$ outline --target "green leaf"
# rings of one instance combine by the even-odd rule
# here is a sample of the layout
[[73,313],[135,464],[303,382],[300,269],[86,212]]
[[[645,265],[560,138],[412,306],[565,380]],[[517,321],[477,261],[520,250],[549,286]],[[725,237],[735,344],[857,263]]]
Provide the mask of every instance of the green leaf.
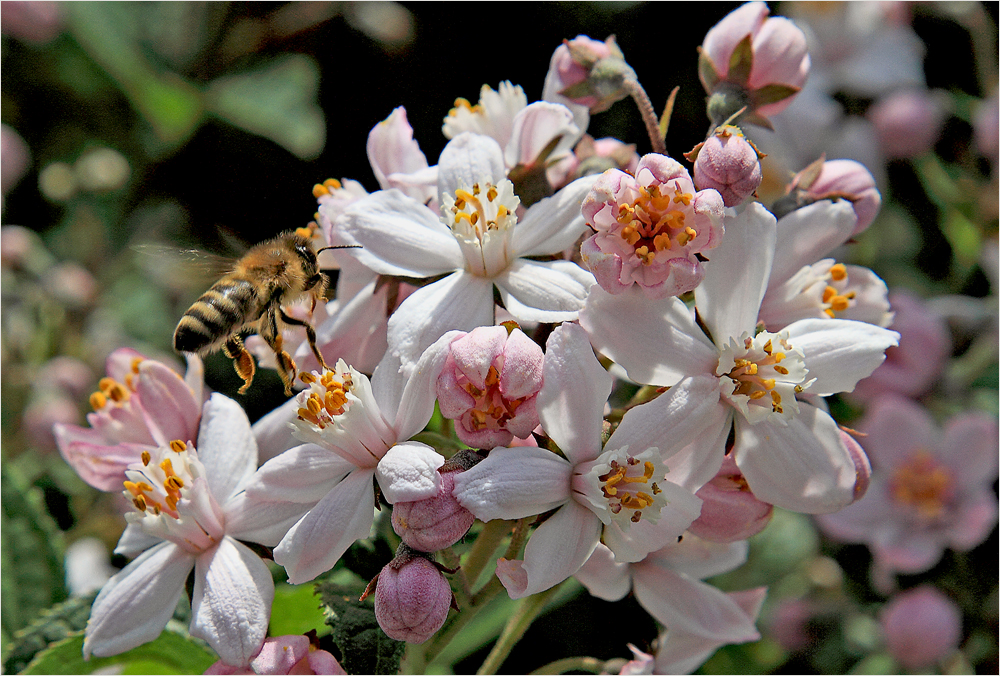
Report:
[[276,586],[269,629],[269,635],[274,636],[304,634],[311,630],[316,630],[318,635],[323,635],[329,632],[329,626],[325,624],[325,615],[322,609],[322,604],[312,585],[295,585],[281,584]]
[[398,674],[406,644],[387,637],[376,621],[373,606],[369,603],[357,601],[356,589],[342,587],[328,581],[316,585],[327,611],[327,622],[332,628],[332,637],[342,655],[341,664],[348,673],[387,674]]
[[311,58],[299,53],[280,57],[264,67],[251,71],[222,77],[210,83],[206,92],[206,107],[213,114],[235,125],[276,142],[303,159],[313,159],[321,153],[325,143],[325,123],[323,113],[317,103],[319,68]]
[[0,533],[2,544],[2,625],[5,632],[9,635],[26,626],[32,618],[42,610],[66,598],[62,538],[61,533],[45,510],[41,491],[27,484],[20,475],[10,469],[5,462],[0,475],[0,480],[3,497],[2,526]]
[[82,634],[60,641],[38,655],[22,673],[27,674],[89,674],[97,672],[135,674],[149,673],[166,674],[201,674],[219,658],[194,640],[165,630],[157,639],[119,655],[100,658],[94,657],[87,661],[82,658],[83,638]]
[[979,259],[982,246],[982,236],[978,227],[957,210],[950,209],[944,223],[943,232],[951,246],[958,262],[965,266],[970,266],[976,263]]
[[721,79],[710,57],[699,47],[698,50],[699,55],[698,64],[698,70],[700,79],[708,92],[712,91]]
[[788,85],[780,84],[768,84],[751,92],[750,97],[754,107],[758,108],[762,106],[782,101],[794,95],[800,91],[800,88]]
[[9,644],[5,641],[5,653],[3,667],[3,672],[9,674],[17,673],[24,669],[36,655],[52,644],[62,640],[85,628],[96,592],[86,597],[73,597],[60,604],[44,610],[26,627],[18,632]]
[[746,87],[747,86],[753,63],[752,34],[748,33],[735,47],[728,66],[726,80]]

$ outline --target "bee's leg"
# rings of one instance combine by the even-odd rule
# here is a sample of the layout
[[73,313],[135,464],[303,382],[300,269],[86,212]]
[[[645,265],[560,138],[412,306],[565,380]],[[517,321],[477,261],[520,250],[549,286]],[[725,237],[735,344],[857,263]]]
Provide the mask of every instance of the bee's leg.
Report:
[[278,372],[285,386],[285,394],[289,396],[292,394],[292,384],[297,372],[297,368],[293,359],[283,348],[283,340],[278,327],[277,314],[280,310],[279,303],[273,302],[262,316],[260,323],[259,333],[275,353]]
[[[304,288],[311,291],[311,301],[310,315],[314,312],[318,301],[324,298],[327,289],[329,285],[330,281],[326,274],[318,271],[316,274],[307,280]],[[321,364],[324,362],[320,359]]]
[[318,348],[316,343],[317,337],[314,329],[310,323],[288,316],[283,310],[279,308],[280,316],[281,320],[286,324],[296,326],[301,326],[305,328],[308,342],[313,353],[316,357],[322,369],[328,368],[324,359]]
[[237,391],[244,395],[252,382],[255,372],[255,366],[254,361],[251,355],[245,348],[241,339],[236,335],[232,335],[226,342],[223,348],[226,355],[234,360],[234,368],[238,375],[243,379],[244,383],[242,387]]

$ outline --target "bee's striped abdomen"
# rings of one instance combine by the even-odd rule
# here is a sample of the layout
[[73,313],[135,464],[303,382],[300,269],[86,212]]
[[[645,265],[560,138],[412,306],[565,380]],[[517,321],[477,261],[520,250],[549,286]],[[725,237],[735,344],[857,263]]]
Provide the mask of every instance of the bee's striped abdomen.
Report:
[[198,352],[214,346],[239,330],[246,323],[257,320],[260,312],[261,300],[254,285],[249,281],[241,277],[230,275],[219,280],[192,305],[178,323],[174,336],[174,348],[181,352]]

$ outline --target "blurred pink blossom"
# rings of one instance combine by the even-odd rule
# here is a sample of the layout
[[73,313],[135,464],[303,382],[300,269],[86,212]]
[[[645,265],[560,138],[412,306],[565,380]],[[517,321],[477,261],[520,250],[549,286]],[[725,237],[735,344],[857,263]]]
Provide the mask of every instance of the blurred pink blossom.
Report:
[[[26,172],[31,162],[31,155],[28,146],[19,134],[12,128],[5,124],[0,126],[0,158],[0,190],[4,196],[16,185]],[[4,22],[6,27],[6,17],[8,4],[31,4],[33,3],[3,2]]]
[[7,0],[0,5],[0,21],[3,33],[30,43],[43,44],[52,40],[61,32],[62,12],[59,2],[42,0],[28,1]]
[[962,632],[962,619],[960,610],[955,603],[935,587],[925,585],[902,592],[889,601],[882,610],[880,619],[888,650],[899,663],[909,671],[923,673],[947,656],[958,647]]
[[975,117],[973,121],[976,146],[979,152],[991,160],[995,166],[1000,155],[1000,102],[998,102],[998,96],[995,92],[991,97],[982,102],[976,110]]
[[340,675],[346,673],[331,653],[317,648],[308,635],[286,635],[266,639],[259,653],[250,663],[248,667],[234,667],[226,664],[220,660],[207,669],[204,674],[232,675],[239,674],[317,674]]
[[925,89],[911,89],[892,93],[876,102],[869,110],[867,115],[874,125],[883,151],[887,158],[911,158],[931,150],[941,133],[947,114],[941,100],[935,93]]

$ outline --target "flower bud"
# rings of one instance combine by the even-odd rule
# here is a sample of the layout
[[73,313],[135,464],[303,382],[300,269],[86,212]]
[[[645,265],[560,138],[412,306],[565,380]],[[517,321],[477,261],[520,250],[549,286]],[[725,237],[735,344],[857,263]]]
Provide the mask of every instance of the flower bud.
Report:
[[443,624],[453,603],[453,595],[449,584],[436,564],[403,544],[399,549],[395,558],[383,568],[376,579],[375,598],[375,615],[380,626],[390,638],[411,643],[423,643],[436,633]]
[[875,103],[867,112],[867,116],[874,126],[883,152],[887,158],[912,158],[929,151],[940,136],[946,116],[946,111],[940,100],[934,93],[927,90],[910,90],[893,93]]
[[750,490],[731,453],[725,456],[722,466],[716,476],[695,493],[703,501],[701,515],[689,527],[689,531],[706,540],[725,543],[743,540],[763,530],[770,521],[774,507],[757,499]]
[[627,79],[635,79],[635,73],[627,64],[613,37],[601,42],[581,35],[570,41],[566,41],[556,49],[551,60],[545,88],[546,93],[556,93],[565,98],[571,103],[586,107],[593,113],[605,111],[614,103],[630,95],[622,83]]
[[543,356],[541,348],[516,327],[510,334],[505,326],[478,327],[452,342],[449,355],[437,383],[437,393],[442,416],[456,421],[455,428],[458,438],[468,446],[487,449],[507,445],[515,436],[526,439],[539,422],[534,402],[543,382],[542,370]]
[[824,199],[846,199],[851,202],[858,220],[851,236],[859,234],[869,227],[879,212],[881,204],[881,196],[875,184],[874,178],[865,166],[853,160],[843,159],[827,161],[821,158],[798,173],[788,187],[788,194],[772,206],[772,211],[778,219],[794,210]]
[[980,103],[976,109],[973,121],[975,143],[979,153],[986,157],[995,165],[1000,157],[1000,102],[995,92],[989,99]]
[[730,207],[736,206],[755,193],[762,180],[762,175],[759,160],[760,154],[752,143],[748,141],[736,126],[726,125],[718,128],[695,152],[696,156],[694,163],[694,183],[699,190],[714,189],[722,196],[725,206]]
[[408,547],[425,552],[434,552],[450,546],[462,538],[475,521],[475,517],[452,496],[456,474],[474,465],[481,458],[472,451],[467,450],[459,452],[438,469],[440,480],[437,495],[423,500],[408,502],[398,502],[393,505],[391,522],[394,530]]
[[957,604],[932,586],[922,586],[900,593],[883,607],[880,618],[888,650],[907,670],[916,671],[928,668],[941,660],[958,647],[961,637],[961,614]]
[[870,484],[872,469],[868,456],[852,435],[841,430],[840,433],[841,438],[855,466],[856,472],[856,481],[854,489],[854,502],[860,500],[866,493]]
[[269,638],[265,640],[259,653],[246,668],[230,666],[221,661],[214,663],[204,674],[347,674],[332,654],[318,648],[315,630],[304,635],[288,635]]

